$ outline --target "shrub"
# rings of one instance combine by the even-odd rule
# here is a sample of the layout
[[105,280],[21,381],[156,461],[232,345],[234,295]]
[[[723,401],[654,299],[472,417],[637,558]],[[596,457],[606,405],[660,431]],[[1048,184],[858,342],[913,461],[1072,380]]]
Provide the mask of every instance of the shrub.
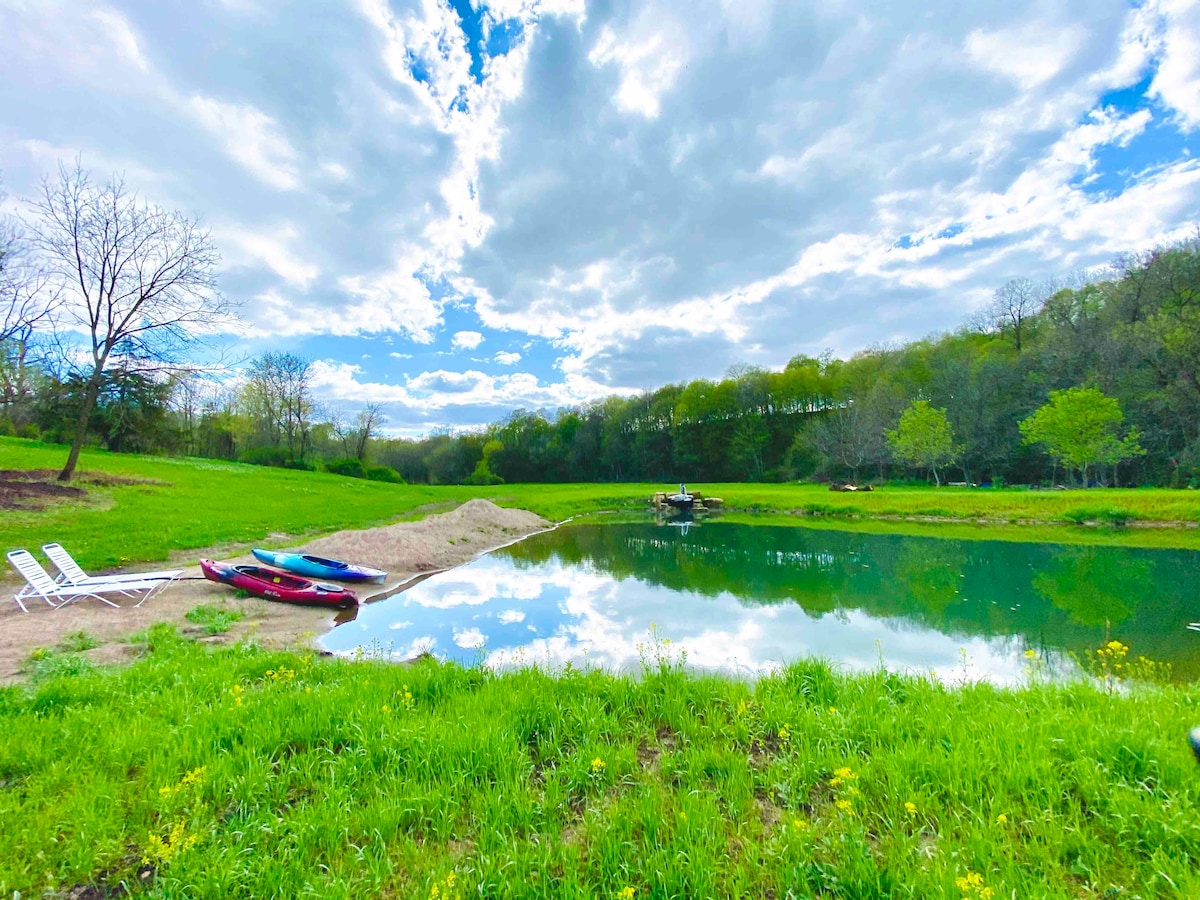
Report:
[[287,464],[287,454],[281,448],[269,447],[263,447],[247,450],[241,456],[241,461],[253,465],[283,467]]
[[1093,521],[1114,526],[1124,526],[1130,521],[1137,518],[1136,514],[1128,510],[1116,507],[1078,507],[1065,511],[1062,515],[1063,519],[1072,523],[1080,525]]
[[405,482],[400,473],[390,466],[382,465],[375,466],[367,466],[365,470],[367,479],[371,480],[397,484],[404,484]]
[[331,460],[325,464],[325,470],[330,473],[346,477],[361,478],[368,477],[363,464],[359,459],[351,457]]

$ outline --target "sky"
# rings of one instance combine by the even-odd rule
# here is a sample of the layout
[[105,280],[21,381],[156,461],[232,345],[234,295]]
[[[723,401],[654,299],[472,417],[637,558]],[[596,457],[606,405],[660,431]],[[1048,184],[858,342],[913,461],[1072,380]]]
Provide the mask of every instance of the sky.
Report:
[[366,402],[382,403],[392,435],[476,427],[520,408],[549,410],[698,378],[719,378],[735,363],[779,369],[796,354],[839,356],[956,329],[1012,277],[1060,278],[1196,232],[1200,215],[1200,0],[876,3],[865,0],[713,0],[609,2],[578,0],[321,0],[307,3],[278,0],[0,0],[0,171],[11,212],[61,163],[79,158],[97,176],[121,171],[146,200],[199,217],[222,252],[220,286],[240,306],[243,324],[222,337],[233,359],[284,349],[311,358],[317,399],[352,413]]

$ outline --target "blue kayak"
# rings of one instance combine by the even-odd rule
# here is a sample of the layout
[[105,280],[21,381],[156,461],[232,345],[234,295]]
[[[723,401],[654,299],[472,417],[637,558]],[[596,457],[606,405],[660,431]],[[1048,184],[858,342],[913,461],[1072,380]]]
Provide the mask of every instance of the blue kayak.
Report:
[[385,571],[332,559],[305,554],[270,551],[254,548],[252,552],[255,558],[268,565],[273,565],[292,573],[312,578],[321,578],[352,582],[373,582],[382,583],[388,575]]

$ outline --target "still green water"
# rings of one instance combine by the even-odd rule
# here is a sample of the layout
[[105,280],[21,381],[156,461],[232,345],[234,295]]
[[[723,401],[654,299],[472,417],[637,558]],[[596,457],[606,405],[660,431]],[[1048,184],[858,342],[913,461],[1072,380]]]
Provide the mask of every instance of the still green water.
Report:
[[[1133,654],[1171,663],[1179,679],[1200,677],[1200,634],[1186,628],[1199,619],[1197,552],[956,540],[716,523],[686,528],[652,524],[580,524],[541,534],[424,581],[399,595],[361,609],[355,620],[333,630],[323,642],[341,653],[372,644],[403,657],[421,649],[461,661],[501,665],[519,662],[594,664],[616,669],[636,667],[646,656],[686,654],[689,666],[753,675],[803,656],[822,656],[850,670],[877,667],[931,673],[945,680],[1019,681],[1028,675],[1027,650],[1035,650],[1041,671],[1061,674],[1074,670],[1072,660],[1115,638],[1131,646]],[[650,631],[671,642],[654,644]]]

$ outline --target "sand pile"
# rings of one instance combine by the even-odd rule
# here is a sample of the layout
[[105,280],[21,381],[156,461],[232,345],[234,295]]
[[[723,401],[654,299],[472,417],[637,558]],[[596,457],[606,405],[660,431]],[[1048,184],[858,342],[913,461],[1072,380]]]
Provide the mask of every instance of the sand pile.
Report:
[[[309,643],[332,625],[334,611],[269,602],[256,598],[236,598],[231,588],[201,579],[177,582],[139,607],[110,608],[95,601],[81,601],[56,610],[36,599],[25,602],[31,612],[23,615],[10,598],[19,587],[11,570],[0,574],[0,683],[19,679],[23,662],[35,648],[56,646],[69,633],[83,630],[102,643],[88,655],[105,662],[129,658],[134,650],[126,641],[129,635],[157,622],[172,622],[186,632],[199,632],[184,619],[188,611],[203,603],[239,610],[245,616],[229,633],[211,638],[215,642],[231,641],[250,636],[262,643],[283,647]],[[462,564],[484,552],[548,527],[550,523],[527,511],[500,508],[490,502],[476,498],[449,512],[417,521],[357,531],[343,531],[294,547],[302,552],[359,562],[389,571],[386,585],[364,585],[354,588],[362,600],[387,591],[417,575]],[[230,547],[223,551],[199,550],[172,557],[171,565],[186,569],[187,576],[201,576],[195,561],[203,557],[228,557]],[[254,562],[246,547],[243,555],[225,561],[237,563]],[[142,570],[165,568],[166,564],[148,564]]]
[[[320,556],[357,561],[389,571],[388,587],[414,574],[452,567],[477,554],[547,527],[548,523],[529,511],[501,508],[486,500],[474,499],[447,513],[422,520],[371,529],[343,531],[306,543],[299,551]],[[365,585],[359,596],[365,596],[377,589]]]

